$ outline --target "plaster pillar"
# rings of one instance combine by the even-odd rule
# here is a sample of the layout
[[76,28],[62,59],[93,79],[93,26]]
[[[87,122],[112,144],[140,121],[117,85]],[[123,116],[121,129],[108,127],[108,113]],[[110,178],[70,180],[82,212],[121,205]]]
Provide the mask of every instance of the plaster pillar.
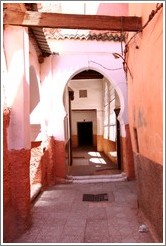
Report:
[[30,135],[29,112],[29,43],[28,30],[27,28],[12,26],[5,26],[4,33],[4,50],[6,59],[7,67],[7,81],[5,86],[6,88],[7,105],[11,111],[10,120],[7,137],[8,146],[9,154],[9,162],[10,170],[9,177],[12,207],[12,209],[14,212],[14,218],[13,227],[17,227],[17,233],[22,232],[28,225],[30,221],[30,179],[29,175],[30,155]]
[[62,100],[63,96],[63,93],[61,96],[58,92],[57,94],[55,89],[55,94],[53,98],[54,100],[52,101],[54,101],[52,105],[56,105],[55,109],[54,107],[51,123],[52,123],[50,127],[51,127],[52,131],[52,135],[54,138],[54,146],[53,144],[54,149],[54,153],[55,171],[55,175],[56,177],[65,178],[66,174],[67,174],[67,170],[65,156],[65,145],[64,128],[64,124],[65,112]]

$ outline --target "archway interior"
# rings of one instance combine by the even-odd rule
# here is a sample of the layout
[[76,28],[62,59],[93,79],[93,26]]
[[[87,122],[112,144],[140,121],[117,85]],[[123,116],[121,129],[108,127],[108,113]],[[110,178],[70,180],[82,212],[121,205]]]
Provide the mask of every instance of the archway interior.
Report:
[[[120,110],[120,101],[117,92],[108,80],[100,73],[94,70],[85,70],[73,76],[69,81],[66,87],[65,97],[68,97],[66,106],[68,113],[68,120],[68,126],[65,130],[65,135],[68,135],[69,141],[69,146],[65,149],[68,153],[69,170],[75,170],[68,173],[82,175],[96,173],[97,168],[104,170],[120,169],[120,153],[118,144],[120,144],[120,132],[119,122],[117,118]],[[88,169],[88,164],[93,164],[89,170]],[[79,172],[77,172],[78,166],[81,166]],[[71,101],[71,91],[73,96]]]

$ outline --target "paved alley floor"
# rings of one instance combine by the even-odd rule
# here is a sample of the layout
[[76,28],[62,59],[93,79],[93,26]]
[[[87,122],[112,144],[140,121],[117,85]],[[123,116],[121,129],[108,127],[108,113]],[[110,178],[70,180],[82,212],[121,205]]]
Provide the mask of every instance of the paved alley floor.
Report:
[[[147,232],[139,232],[139,228],[144,222],[139,213],[137,208],[136,181],[126,181],[124,182],[116,182],[85,184],[59,184],[49,188],[41,193],[32,206],[32,213],[33,223],[30,229],[13,243],[51,243],[55,244],[68,243],[130,243],[155,243],[149,231]],[[108,201],[83,201],[83,194],[102,194],[107,193],[108,197]]]
[[89,146],[84,146],[82,147],[74,148],[72,151],[72,166],[69,166],[69,170],[68,175],[71,176],[82,176],[91,175],[114,174],[121,173],[120,169],[119,171],[118,169],[118,165],[116,164],[117,160],[113,163],[104,153],[105,152],[100,152],[96,150],[96,147]]

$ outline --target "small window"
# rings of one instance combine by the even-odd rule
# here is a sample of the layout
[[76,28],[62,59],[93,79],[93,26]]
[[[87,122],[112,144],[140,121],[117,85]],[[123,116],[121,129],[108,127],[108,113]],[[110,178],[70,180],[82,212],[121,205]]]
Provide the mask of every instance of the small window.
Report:
[[87,90],[79,90],[79,97],[82,98],[88,97],[87,96]]

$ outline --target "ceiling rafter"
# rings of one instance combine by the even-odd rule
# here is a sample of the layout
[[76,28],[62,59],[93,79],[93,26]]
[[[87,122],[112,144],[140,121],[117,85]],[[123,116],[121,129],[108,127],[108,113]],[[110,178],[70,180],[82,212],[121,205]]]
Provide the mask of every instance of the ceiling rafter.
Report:
[[134,16],[115,16],[93,15],[83,15],[69,14],[49,13],[34,11],[25,11],[27,12],[19,11],[15,11],[7,9],[4,12],[4,19],[3,24],[15,25],[32,27],[59,28],[73,29],[96,30],[100,30],[121,31],[136,32],[142,30],[142,18]]

